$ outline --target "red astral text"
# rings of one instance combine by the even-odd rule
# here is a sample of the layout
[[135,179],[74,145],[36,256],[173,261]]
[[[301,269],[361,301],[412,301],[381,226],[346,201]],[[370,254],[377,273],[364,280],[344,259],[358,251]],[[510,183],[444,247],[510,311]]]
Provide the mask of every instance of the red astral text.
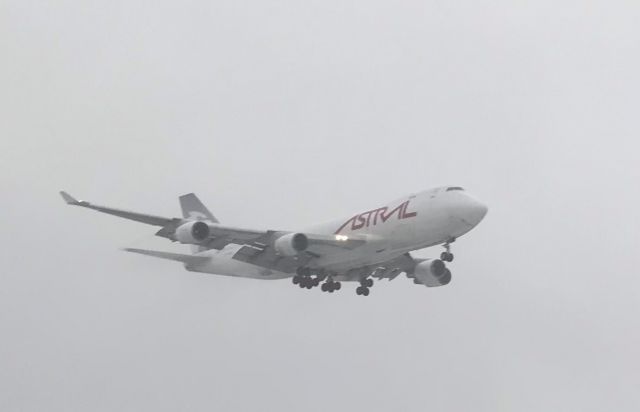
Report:
[[408,219],[417,216],[417,212],[409,212],[408,209],[410,200],[406,201],[390,211],[387,206],[357,214],[345,222],[334,234],[338,234],[348,226],[353,231],[366,227],[375,226],[379,223],[384,223],[394,216],[396,216],[398,220]]

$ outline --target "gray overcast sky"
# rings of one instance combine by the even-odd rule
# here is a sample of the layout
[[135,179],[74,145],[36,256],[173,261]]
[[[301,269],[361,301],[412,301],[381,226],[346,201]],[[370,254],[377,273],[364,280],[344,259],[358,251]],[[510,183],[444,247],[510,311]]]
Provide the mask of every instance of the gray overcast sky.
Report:
[[[0,254],[0,409],[8,411],[270,410],[465,411],[637,411],[640,407],[639,184],[640,2],[630,1],[386,1],[374,0],[270,1],[62,1],[0,0],[0,184],[2,200]],[[461,185],[491,206],[485,222],[455,245],[454,280],[447,288],[426,289],[402,278],[375,286],[369,299],[356,296],[350,284],[334,295],[297,289],[289,283],[234,279],[183,272],[180,265],[119,252],[121,246],[171,247],[152,237],[153,228],[66,206],[56,193],[60,188],[94,202],[170,216],[180,215],[176,196],[194,190],[224,223],[265,228],[292,229],[375,206],[406,193],[444,184]],[[421,256],[440,254],[436,249],[417,253]]]

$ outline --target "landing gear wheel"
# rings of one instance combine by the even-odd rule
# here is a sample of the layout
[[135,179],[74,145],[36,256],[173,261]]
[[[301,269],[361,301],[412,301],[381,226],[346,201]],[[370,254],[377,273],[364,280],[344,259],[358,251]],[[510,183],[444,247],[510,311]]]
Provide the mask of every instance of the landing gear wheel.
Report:
[[455,242],[455,238],[452,238],[443,245],[446,251],[442,253],[440,257],[441,260],[447,262],[452,262],[454,258],[454,256],[451,252],[451,243]]
[[373,279],[372,279],[368,278],[370,279],[365,279],[361,282],[362,286],[369,288],[373,286]]
[[452,253],[448,252],[444,252],[440,255],[440,259],[443,261],[447,262],[451,262],[454,260],[454,256]]
[[315,280],[309,277],[302,277],[299,281],[299,287],[309,289],[313,288],[315,284]]
[[321,289],[325,292],[332,293],[335,291],[339,290],[341,286],[339,282],[334,281],[331,275],[332,274],[326,274],[320,278],[316,278],[320,281],[321,280],[327,279],[326,280],[322,285]]
[[367,287],[363,286],[359,286],[356,290],[356,294],[359,295],[368,296],[369,294],[369,290]]
[[329,280],[328,282],[323,283],[321,287],[322,291],[332,293],[340,289],[340,283]]

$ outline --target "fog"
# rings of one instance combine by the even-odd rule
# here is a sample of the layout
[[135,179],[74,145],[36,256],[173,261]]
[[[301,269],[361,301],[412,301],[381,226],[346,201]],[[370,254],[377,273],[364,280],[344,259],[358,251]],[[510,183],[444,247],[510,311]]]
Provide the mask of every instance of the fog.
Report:
[[[640,370],[639,186],[640,3],[633,1],[336,1],[62,1],[0,0],[0,185],[1,191],[0,246],[0,409],[7,411],[273,410],[460,411],[638,411]],[[292,230],[369,209],[410,192],[448,184],[460,185],[489,206],[489,214],[477,228],[454,244],[453,282],[445,288],[424,288],[403,277],[375,283],[368,298],[357,296],[351,283],[332,295],[297,288],[288,281],[245,280],[186,272],[179,264],[121,252],[122,246],[184,250],[153,237],[156,228],[65,205],[56,192],[63,189],[92,202],[165,216],[180,216],[177,196],[194,191],[223,223],[246,227]],[[415,253],[421,257],[440,255],[441,247]]]

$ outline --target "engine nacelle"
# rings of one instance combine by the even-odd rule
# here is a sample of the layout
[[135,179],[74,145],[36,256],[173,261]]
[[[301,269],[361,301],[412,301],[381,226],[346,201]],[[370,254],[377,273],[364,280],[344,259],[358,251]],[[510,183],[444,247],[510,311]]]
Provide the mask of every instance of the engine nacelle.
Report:
[[199,244],[209,238],[210,234],[210,229],[207,223],[200,221],[192,221],[183,224],[176,229],[175,233],[175,237],[178,242],[185,244]]
[[451,272],[446,267],[443,261],[438,259],[427,259],[417,264],[415,268],[413,276],[414,278],[414,283],[422,284],[428,287],[435,287],[447,285],[451,280]]
[[303,251],[307,249],[308,245],[308,240],[307,236],[301,233],[291,233],[282,236],[275,240],[274,247],[278,255],[285,256],[294,256]]

